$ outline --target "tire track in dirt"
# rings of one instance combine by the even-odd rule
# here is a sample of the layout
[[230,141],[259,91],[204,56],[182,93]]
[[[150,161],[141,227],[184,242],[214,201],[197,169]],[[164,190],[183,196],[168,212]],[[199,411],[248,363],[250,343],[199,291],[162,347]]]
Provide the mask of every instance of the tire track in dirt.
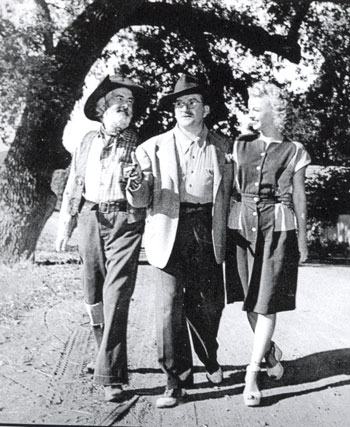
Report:
[[[73,397],[81,397],[82,391],[80,387],[77,387],[79,383],[77,380],[79,378],[83,364],[84,356],[87,352],[89,337],[89,331],[83,328],[79,328],[73,331],[73,332],[64,345],[60,358],[53,372],[53,378],[48,382],[47,397],[50,404],[59,404],[63,403],[66,406],[72,403]],[[68,385],[71,387],[63,387],[63,385]]]

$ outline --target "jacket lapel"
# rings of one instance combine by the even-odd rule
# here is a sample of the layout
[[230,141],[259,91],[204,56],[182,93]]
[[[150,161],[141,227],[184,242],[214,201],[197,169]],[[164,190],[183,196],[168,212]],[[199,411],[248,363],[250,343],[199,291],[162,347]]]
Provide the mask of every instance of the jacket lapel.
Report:
[[208,134],[208,140],[209,146],[212,151],[213,167],[214,171],[213,188],[213,201],[215,202],[218,190],[223,176],[220,167],[221,153],[217,148],[215,142],[215,140],[210,132]]
[[158,151],[159,163],[161,170],[161,176],[169,176],[175,184],[174,186],[177,191],[179,188],[179,162],[178,155],[175,142],[175,137],[173,131],[170,131],[164,135],[164,139],[160,142]]

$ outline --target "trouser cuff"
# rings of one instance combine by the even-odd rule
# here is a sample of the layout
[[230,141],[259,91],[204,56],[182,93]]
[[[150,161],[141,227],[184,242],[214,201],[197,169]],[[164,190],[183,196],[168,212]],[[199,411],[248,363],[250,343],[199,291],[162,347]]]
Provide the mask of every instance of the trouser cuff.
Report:
[[103,326],[104,322],[103,305],[102,301],[95,304],[87,304],[85,301],[85,306],[90,319],[90,324],[93,326]]

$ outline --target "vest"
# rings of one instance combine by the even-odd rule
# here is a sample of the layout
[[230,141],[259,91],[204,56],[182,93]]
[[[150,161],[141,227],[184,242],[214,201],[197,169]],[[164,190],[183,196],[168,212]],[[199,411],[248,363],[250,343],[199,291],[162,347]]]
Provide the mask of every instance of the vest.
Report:
[[[96,136],[96,131],[92,131],[86,134],[81,143],[79,156],[76,156],[75,165],[75,171],[76,171],[72,187],[69,192],[68,207],[68,212],[72,217],[78,214],[83,204],[83,194],[85,186],[85,178],[87,161],[92,142]],[[146,215],[146,208],[134,208],[128,204],[127,210],[128,214],[128,222],[131,223],[144,219]]]

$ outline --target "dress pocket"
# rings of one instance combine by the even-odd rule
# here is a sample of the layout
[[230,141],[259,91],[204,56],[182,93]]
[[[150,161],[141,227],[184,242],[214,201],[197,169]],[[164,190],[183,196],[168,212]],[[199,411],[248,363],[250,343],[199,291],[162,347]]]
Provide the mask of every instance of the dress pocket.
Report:
[[293,230],[297,228],[296,225],[296,220],[295,215],[292,209],[289,208],[289,207],[282,203],[277,203],[275,206],[274,231],[276,232]]
[[228,219],[228,228],[233,229],[242,229],[241,216],[241,211],[242,203],[235,200],[231,198]]

